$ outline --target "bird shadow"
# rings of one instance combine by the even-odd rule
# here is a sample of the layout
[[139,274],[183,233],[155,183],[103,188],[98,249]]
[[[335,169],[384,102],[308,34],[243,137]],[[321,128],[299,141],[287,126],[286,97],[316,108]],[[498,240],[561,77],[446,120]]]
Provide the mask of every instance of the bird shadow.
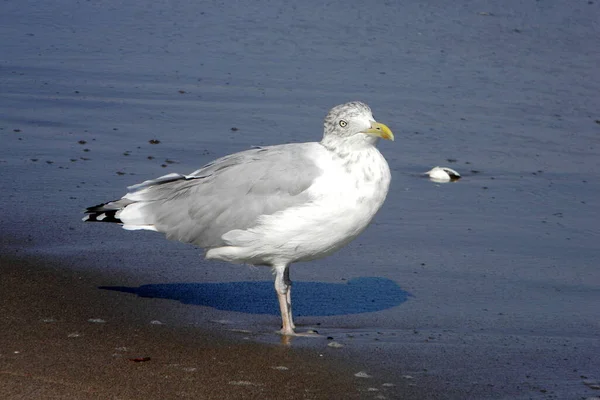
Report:
[[[398,306],[407,300],[411,295],[402,289],[392,280],[376,277],[358,277],[343,283],[293,282],[293,300],[294,314],[298,316],[329,316],[375,312]],[[112,286],[102,286],[100,289],[131,293],[141,297],[175,300],[185,304],[206,306],[221,310],[257,314],[279,315],[279,310],[272,281],[243,281],[239,282],[209,283],[177,283],[149,284],[136,287]]]

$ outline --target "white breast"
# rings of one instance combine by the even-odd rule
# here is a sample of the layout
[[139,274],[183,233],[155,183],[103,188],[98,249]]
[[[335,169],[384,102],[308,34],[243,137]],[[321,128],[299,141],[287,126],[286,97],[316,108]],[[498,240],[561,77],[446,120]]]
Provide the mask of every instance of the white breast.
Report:
[[294,209],[287,210],[269,221],[269,226],[278,225],[279,234],[286,242],[281,244],[285,248],[294,248],[296,261],[304,261],[323,257],[343,247],[359,235],[368,225],[385,200],[390,182],[390,172],[386,161],[375,147],[370,147],[360,152],[356,152],[344,159],[331,154],[327,157],[320,157],[320,166],[324,172],[309,189],[313,201],[307,205]]
[[385,200],[390,182],[390,172],[386,161],[375,147],[371,146],[342,158],[324,149],[315,157],[323,173],[308,190],[312,201],[273,214],[260,217],[258,225],[245,231],[235,231],[234,235],[225,234],[224,238],[230,243],[229,247],[210,250],[206,257],[224,259],[228,261],[262,264],[285,263],[318,259],[334,252],[347,244],[359,235],[368,225]]

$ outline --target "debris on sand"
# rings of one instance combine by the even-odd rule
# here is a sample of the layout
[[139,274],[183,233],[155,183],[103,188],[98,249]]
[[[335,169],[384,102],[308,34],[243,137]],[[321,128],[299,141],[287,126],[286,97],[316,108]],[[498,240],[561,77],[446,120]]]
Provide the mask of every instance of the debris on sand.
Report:
[[434,182],[441,183],[452,182],[457,180],[461,178],[461,175],[456,171],[450,168],[446,167],[441,167],[437,166],[423,174],[429,176],[430,180]]

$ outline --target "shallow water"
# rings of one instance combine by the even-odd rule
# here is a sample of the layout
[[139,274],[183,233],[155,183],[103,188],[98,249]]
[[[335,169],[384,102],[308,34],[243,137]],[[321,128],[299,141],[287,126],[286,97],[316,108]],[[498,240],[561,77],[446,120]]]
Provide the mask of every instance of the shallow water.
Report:
[[[74,268],[100,268],[117,277],[105,286],[139,295],[167,299],[173,310],[171,323],[206,325],[217,320],[216,329],[248,329],[266,341],[278,326],[275,296],[268,293],[271,282],[269,270],[202,261],[200,251],[147,232],[125,232],[114,226],[80,223],[82,208],[121,196],[127,186],[171,172],[188,173],[217,157],[255,145],[320,140],[324,114],[335,104],[357,99],[368,102],[378,120],[392,127],[397,141],[379,144],[394,176],[388,199],[370,228],[353,243],[330,258],[291,267],[299,324],[346,343],[341,352],[360,357],[381,373],[413,376],[416,385],[443,386],[437,397],[452,397],[453,390],[473,381],[473,397],[592,396],[579,376],[598,375],[600,282],[598,247],[600,211],[600,97],[599,3],[584,2],[442,2],[408,4],[345,2],[309,2],[299,6],[265,2],[231,5],[187,1],[151,3],[58,1],[51,3],[4,1],[0,15],[0,34],[4,38],[0,69],[0,154],[3,240],[36,253],[70,258]],[[437,165],[453,167],[464,176],[457,182],[437,185],[419,175]],[[355,294],[346,291],[352,281],[365,283]]]

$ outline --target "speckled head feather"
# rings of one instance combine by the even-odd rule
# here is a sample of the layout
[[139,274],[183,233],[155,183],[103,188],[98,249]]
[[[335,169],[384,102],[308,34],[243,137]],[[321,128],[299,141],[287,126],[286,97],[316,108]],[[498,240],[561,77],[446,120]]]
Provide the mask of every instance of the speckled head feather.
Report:
[[324,121],[324,137],[331,135],[346,137],[351,136],[359,132],[366,127],[363,126],[356,126],[352,123],[357,117],[361,116],[367,119],[373,119],[370,107],[364,103],[359,101],[355,101],[336,106],[330,110]]

